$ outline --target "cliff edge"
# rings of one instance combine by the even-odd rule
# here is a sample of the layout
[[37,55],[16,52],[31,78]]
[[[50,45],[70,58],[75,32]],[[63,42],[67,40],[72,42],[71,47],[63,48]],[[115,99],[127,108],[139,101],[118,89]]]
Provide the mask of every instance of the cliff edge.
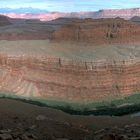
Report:
[[117,18],[113,19],[95,19],[97,20],[89,19],[84,19],[78,22],[73,22],[69,24],[63,26],[57,30],[55,30],[52,34],[52,40],[54,41],[75,42],[90,43],[98,45],[107,44],[123,44],[134,43],[139,42],[140,38],[140,26],[130,21],[125,20],[120,18]]

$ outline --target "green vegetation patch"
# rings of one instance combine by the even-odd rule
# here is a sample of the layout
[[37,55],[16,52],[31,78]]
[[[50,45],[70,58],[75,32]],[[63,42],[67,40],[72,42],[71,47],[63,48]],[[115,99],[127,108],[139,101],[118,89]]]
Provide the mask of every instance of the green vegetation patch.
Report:
[[67,102],[63,100],[59,99],[54,99],[32,98],[20,97],[15,95],[7,94],[0,94],[0,98],[6,98],[10,99],[19,100],[28,103],[33,104],[44,107],[49,107],[61,110],[67,113],[74,115],[105,115],[116,116],[120,116],[133,113],[140,111],[140,94],[133,94],[133,95],[118,99],[107,100],[96,102],[79,103],[71,102]]

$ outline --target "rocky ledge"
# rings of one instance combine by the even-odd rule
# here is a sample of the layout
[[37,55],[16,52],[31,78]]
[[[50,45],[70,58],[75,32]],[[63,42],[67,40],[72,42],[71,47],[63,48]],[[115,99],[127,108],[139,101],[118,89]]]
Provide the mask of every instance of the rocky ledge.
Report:
[[52,33],[52,38],[50,38],[54,41],[64,41],[88,43],[96,44],[97,45],[102,44],[100,45],[107,44],[113,44],[115,43],[120,44],[124,44],[135,43],[139,42],[140,38],[140,25],[134,23],[130,21],[129,21],[119,18],[112,19],[114,18],[110,19],[95,19],[97,20],[91,19],[86,19],[68,24],[63,26],[57,30]]
[[0,91],[4,93],[12,93],[19,96],[30,97],[42,97],[46,99],[50,97],[78,101],[85,100],[85,101],[89,100],[92,101],[100,99],[104,99],[110,97],[120,97],[129,95],[140,91],[140,70],[139,72],[140,63],[138,60],[120,61],[112,61],[104,63],[105,62],[85,62],[69,61],[63,60],[59,58],[35,57],[15,56],[1,55],[0,58]]

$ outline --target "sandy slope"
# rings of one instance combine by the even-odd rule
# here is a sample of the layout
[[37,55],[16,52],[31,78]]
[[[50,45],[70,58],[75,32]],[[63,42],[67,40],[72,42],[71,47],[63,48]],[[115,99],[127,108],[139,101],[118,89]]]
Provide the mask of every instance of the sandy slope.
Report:
[[56,43],[52,43],[48,40],[23,40],[11,41],[1,40],[0,43],[0,53],[6,53],[12,55],[35,55],[42,56],[40,55],[46,56],[57,57],[69,59],[77,59],[85,61],[90,61],[106,59],[108,60],[113,59],[122,59],[139,58],[140,50],[140,45],[127,45],[99,46],[95,46],[84,44],[83,45],[79,44],[72,44]]

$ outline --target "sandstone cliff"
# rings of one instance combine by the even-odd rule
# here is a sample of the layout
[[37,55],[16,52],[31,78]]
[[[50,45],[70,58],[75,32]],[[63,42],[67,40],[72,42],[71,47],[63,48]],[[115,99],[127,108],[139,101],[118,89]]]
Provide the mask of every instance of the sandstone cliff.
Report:
[[57,41],[83,42],[95,44],[112,44],[116,43],[120,44],[129,43],[134,43],[139,42],[140,38],[140,26],[137,24],[133,23],[129,21],[124,20],[124,19],[117,18],[115,19],[100,19],[96,20],[88,19],[82,20],[79,22],[74,22],[63,26],[57,30],[52,34],[52,40]]
[[[64,60],[57,58],[38,57],[20,56],[13,56],[0,54],[0,91],[6,93],[13,93],[20,96],[33,97],[41,97],[46,98],[51,97],[60,98],[68,100],[94,100],[106,98],[111,97],[116,97],[125,96],[140,91],[140,70],[139,72],[140,65],[139,61],[134,59],[131,63],[131,60],[126,61],[98,62],[90,62],[76,61]],[[7,40],[16,39],[39,39],[41,38],[46,39],[50,39],[53,41],[79,42],[83,42],[95,44],[112,44],[116,43],[123,44],[134,43],[139,42],[140,38],[140,26],[129,21],[118,18],[114,19],[105,19],[95,20],[89,19],[79,20],[75,19],[71,22],[65,22],[65,25],[57,19],[57,24],[53,23],[46,23],[33,24],[34,26],[27,24],[21,24],[26,26],[19,29],[22,32],[16,32],[17,30],[12,27],[10,29],[7,25],[5,29],[10,30],[9,32],[3,31],[0,35],[0,39],[9,39]],[[65,21],[67,19],[62,19],[60,20]]]
[[17,57],[4,55],[0,55],[0,91],[6,93],[13,93],[16,95],[27,97],[42,97],[46,99],[50,97],[59,98],[63,99],[76,101],[85,100],[91,100],[93,101],[99,99],[103,99],[111,97],[120,97],[128,95],[140,91],[140,71],[139,73],[140,63],[135,60],[130,61],[106,62],[84,62],[68,61],[55,58],[48,58],[42,57],[38,58],[30,57],[25,58],[23,57]]

